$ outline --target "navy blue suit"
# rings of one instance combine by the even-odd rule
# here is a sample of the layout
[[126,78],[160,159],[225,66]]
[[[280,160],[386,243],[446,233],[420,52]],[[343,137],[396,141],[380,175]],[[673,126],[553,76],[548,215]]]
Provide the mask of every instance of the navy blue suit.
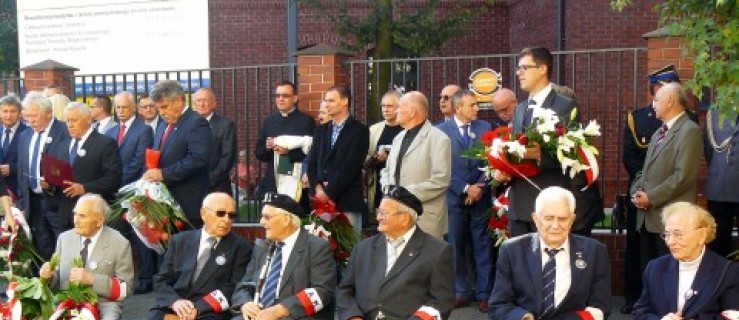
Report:
[[[9,165],[9,175],[5,177],[5,181],[8,188],[14,195],[18,195],[17,182],[19,142],[21,134],[29,127],[20,122],[10,142],[7,154],[0,151],[1,157],[0,163]],[[0,132],[6,131],[4,126],[0,128]]]
[[[54,252],[57,237],[63,231],[58,213],[58,203],[45,192],[38,194],[30,189],[30,179],[35,179],[35,173],[30,172],[30,163],[29,152],[33,150],[32,139],[35,132],[31,128],[20,133],[18,144],[18,156],[17,193],[18,199],[16,203],[20,210],[24,211],[29,219],[29,223],[32,227],[33,243],[44,260],[48,260]],[[44,155],[53,144],[61,143],[69,137],[68,130],[64,122],[52,120],[46,141],[40,141],[40,153]],[[38,158],[40,163],[41,154]],[[39,170],[42,176],[43,171]]]
[[176,128],[170,133],[162,147],[160,142],[167,126],[166,124],[159,125],[154,141],[154,148],[161,151],[159,167],[162,171],[163,181],[176,201],[180,204],[187,218],[195,229],[200,228],[203,223],[200,217],[200,209],[204,198],[209,192],[209,168],[212,146],[212,133],[208,121],[196,113],[189,107],[181,116],[176,124]]
[[[539,234],[531,233],[506,240],[500,247],[494,288],[490,297],[489,315],[491,319],[521,320],[526,313],[532,313],[537,320],[542,312],[542,260]],[[610,262],[605,245],[593,239],[571,234],[569,238],[570,249],[571,285],[566,295],[548,319],[567,319],[578,320],[582,319],[575,313],[589,307],[594,307],[603,310],[605,320],[611,312],[611,285]],[[575,266],[578,258],[586,263],[582,269]]]
[[[691,298],[686,300],[682,310],[683,319],[723,319],[719,314],[728,309],[739,310],[739,264],[729,261],[710,250],[706,249],[690,289],[695,292]],[[665,255],[651,261],[644,272],[642,295],[634,306],[635,320],[648,319],[658,320],[668,313],[677,313],[677,299],[679,294],[678,289],[679,262],[670,255]]]
[[[140,179],[145,171],[145,149],[153,147],[153,132],[150,126],[146,125],[141,119],[135,118],[126,132],[122,142],[118,142],[121,161],[123,166],[122,171],[122,181],[121,186],[127,185]],[[117,141],[120,124],[116,124],[107,131],[106,135]]]
[[[487,231],[487,211],[491,206],[491,189],[488,181],[483,173],[479,168],[485,166],[482,161],[462,156],[461,153],[466,150],[486,132],[491,129],[490,123],[482,120],[475,120],[470,123],[470,143],[466,142],[455,120],[441,122],[437,127],[449,137],[451,144],[452,162],[451,183],[447,191],[449,226],[448,240],[451,246],[454,255],[455,277],[455,288],[458,298],[467,299],[470,291],[470,287],[468,279],[468,261],[465,255],[466,248],[471,245],[473,250],[476,273],[475,297],[480,301],[487,300],[492,287],[491,270],[492,266],[491,255],[491,239]],[[465,186],[481,183],[483,192],[481,200],[471,205],[465,205],[466,196]]]

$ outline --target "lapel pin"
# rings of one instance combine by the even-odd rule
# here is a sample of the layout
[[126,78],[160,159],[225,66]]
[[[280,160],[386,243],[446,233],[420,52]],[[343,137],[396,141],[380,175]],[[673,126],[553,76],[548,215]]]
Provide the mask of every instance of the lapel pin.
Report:
[[576,252],[576,255],[577,257],[575,261],[575,266],[579,269],[584,269],[587,267],[587,263],[582,259],[582,252]]
[[222,266],[226,263],[226,259],[224,254],[220,254],[222,255],[217,256],[215,260],[217,265]]
[[86,150],[84,149],[78,149],[77,154],[80,157],[84,157],[86,154]]
[[49,144],[53,142],[53,138],[51,136],[47,136],[46,139],[46,143]]
[[97,262],[93,261],[92,260],[89,264],[90,269],[92,270],[96,270],[98,267],[98,266]]
[[689,300],[697,294],[697,291],[690,289],[688,289],[684,294],[684,298],[686,301]]

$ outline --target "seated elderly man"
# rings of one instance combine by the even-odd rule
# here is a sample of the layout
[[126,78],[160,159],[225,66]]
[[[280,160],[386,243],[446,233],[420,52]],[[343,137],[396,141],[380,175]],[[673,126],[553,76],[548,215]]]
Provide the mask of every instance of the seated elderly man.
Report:
[[[121,319],[121,301],[131,294],[133,287],[132,283],[134,272],[130,243],[117,231],[105,226],[106,216],[110,210],[104,199],[96,194],[85,194],[79,198],[73,210],[74,229],[62,233],[58,238],[55,253],[59,255],[59,264],[57,270],[50,270],[48,262],[43,265],[40,271],[40,276],[45,279],[51,279],[51,290],[68,289],[71,281],[90,285],[99,296],[99,308],[101,319]],[[82,257],[84,268],[72,268],[71,261],[77,257]]]
[[650,261],[643,276],[643,288],[641,297],[634,306],[635,319],[660,319],[671,320],[694,319],[721,319],[720,314],[727,310],[739,310],[739,265],[726,259],[710,250],[705,246],[715,238],[716,224],[713,217],[704,209],[696,205],[685,202],[677,202],[666,207],[662,213],[662,220],[666,228],[662,235],[671,253]]
[[235,200],[228,194],[217,192],[208,195],[204,198],[200,212],[204,225],[202,229],[190,230],[175,235],[170,241],[158,274],[154,276],[155,305],[148,314],[147,319],[176,319],[183,320],[206,319],[230,319],[228,298],[232,295],[236,284],[243,276],[251,255],[251,247],[242,237],[232,232],[233,220],[237,217]]
[[421,230],[417,225],[418,217],[423,211],[422,202],[404,187],[390,185],[386,188],[384,196],[376,213],[380,234],[365,239],[356,245],[337,291],[338,320],[375,319],[448,319],[453,307],[455,291],[451,249],[448,244]]
[[331,248],[328,242],[310,234],[301,227],[301,219],[305,214],[298,203],[288,196],[268,191],[263,199],[264,206],[260,223],[264,226],[267,240],[255,247],[253,258],[247,269],[242,282],[238,284],[232,300],[235,309],[239,309],[243,315],[232,319],[237,320],[249,318],[263,320],[286,319],[313,319],[334,320],[333,298],[336,285],[336,267]]
[[569,191],[560,187],[548,187],[541,191],[535,202],[535,211],[532,216],[538,231],[506,240],[500,248],[494,287],[489,302],[489,315],[491,319],[529,320],[538,319],[568,319],[603,320],[609,316],[611,305],[610,263],[606,247],[598,241],[570,233],[575,217],[575,202],[573,194]]

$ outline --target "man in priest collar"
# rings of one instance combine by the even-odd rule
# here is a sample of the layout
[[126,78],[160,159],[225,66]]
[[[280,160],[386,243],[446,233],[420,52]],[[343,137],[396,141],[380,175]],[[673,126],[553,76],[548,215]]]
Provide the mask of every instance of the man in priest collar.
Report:
[[204,224],[203,228],[181,232],[174,236],[169,242],[159,273],[154,277],[155,304],[145,319],[179,319],[184,320],[205,319],[230,319],[229,300],[237,283],[243,276],[251,256],[251,247],[242,237],[232,231],[233,222],[237,214],[235,200],[228,194],[217,192],[206,196],[202,203],[200,214]]
[[418,216],[424,212],[421,201],[409,191],[400,186],[391,185],[386,188],[384,196],[377,211],[378,228],[379,234],[363,240],[356,245],[337,291],[337,300],[338,320],[377,319],[448,319],[454,305],[454,274],[451,249],[448,244],[425,232],[417,226]]
[[336,285],[336,267],[329,242],[314,236],[301,227],[301,221],[306,215],[299,204],[289,196],[268,191],[264,197],[264,202],[260,223],[265,229],[266,240],[255,247],[252,263],[250,263],[242,280],[237,286],[232,299],[233,310],[238,310],[241,315],[234,318],[239,320],[247,318],[256,319],[311,319],[334,320],[333,298]]
[[[134,271],[130,243],[117,231],[104,225],[110,209],[104,199],[96,194],[84,194],[79,200],[74,209],[74,229],[62,233],[58,239],[55,252],[59,255],[59,265],[55,270],[51,270],[48,262],[41,267],[40,276],[45,279],[51,280],[50,285],[53,291],[68,289],[70,282],[78,282],[92,286],[93,291],[99,295],[99,308],[101,319],[105,320],[120,319],[122,314],[121,309],[123,300],[132,293]],[[85,265],[81,268],[72,268],[71,261],[77,257],[81,257]]]
[[606,247],[596,240],[570,233],[575,217],[575,200],[572,192],[560,187],[550,187],[541,191],[535,202],[535,211],[532,215],[538,231],[506,240],[500,248],[494,285],[489,302],[489,315],[491,319],[568,319],[601,320],[608,318],[611,306],[610,262]]

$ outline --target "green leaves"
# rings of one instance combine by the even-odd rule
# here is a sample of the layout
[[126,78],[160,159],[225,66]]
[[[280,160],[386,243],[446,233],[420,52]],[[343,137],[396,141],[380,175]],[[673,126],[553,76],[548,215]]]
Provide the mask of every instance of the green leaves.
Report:
[[32,278],[18,277],[18,276],[14,278],[17,285],[15,289],[16,295],[23,307],[23,318],[28,319],[48,319],[52,314],[54,310],[53,299],[53,295],[47,284],[39,278]]

